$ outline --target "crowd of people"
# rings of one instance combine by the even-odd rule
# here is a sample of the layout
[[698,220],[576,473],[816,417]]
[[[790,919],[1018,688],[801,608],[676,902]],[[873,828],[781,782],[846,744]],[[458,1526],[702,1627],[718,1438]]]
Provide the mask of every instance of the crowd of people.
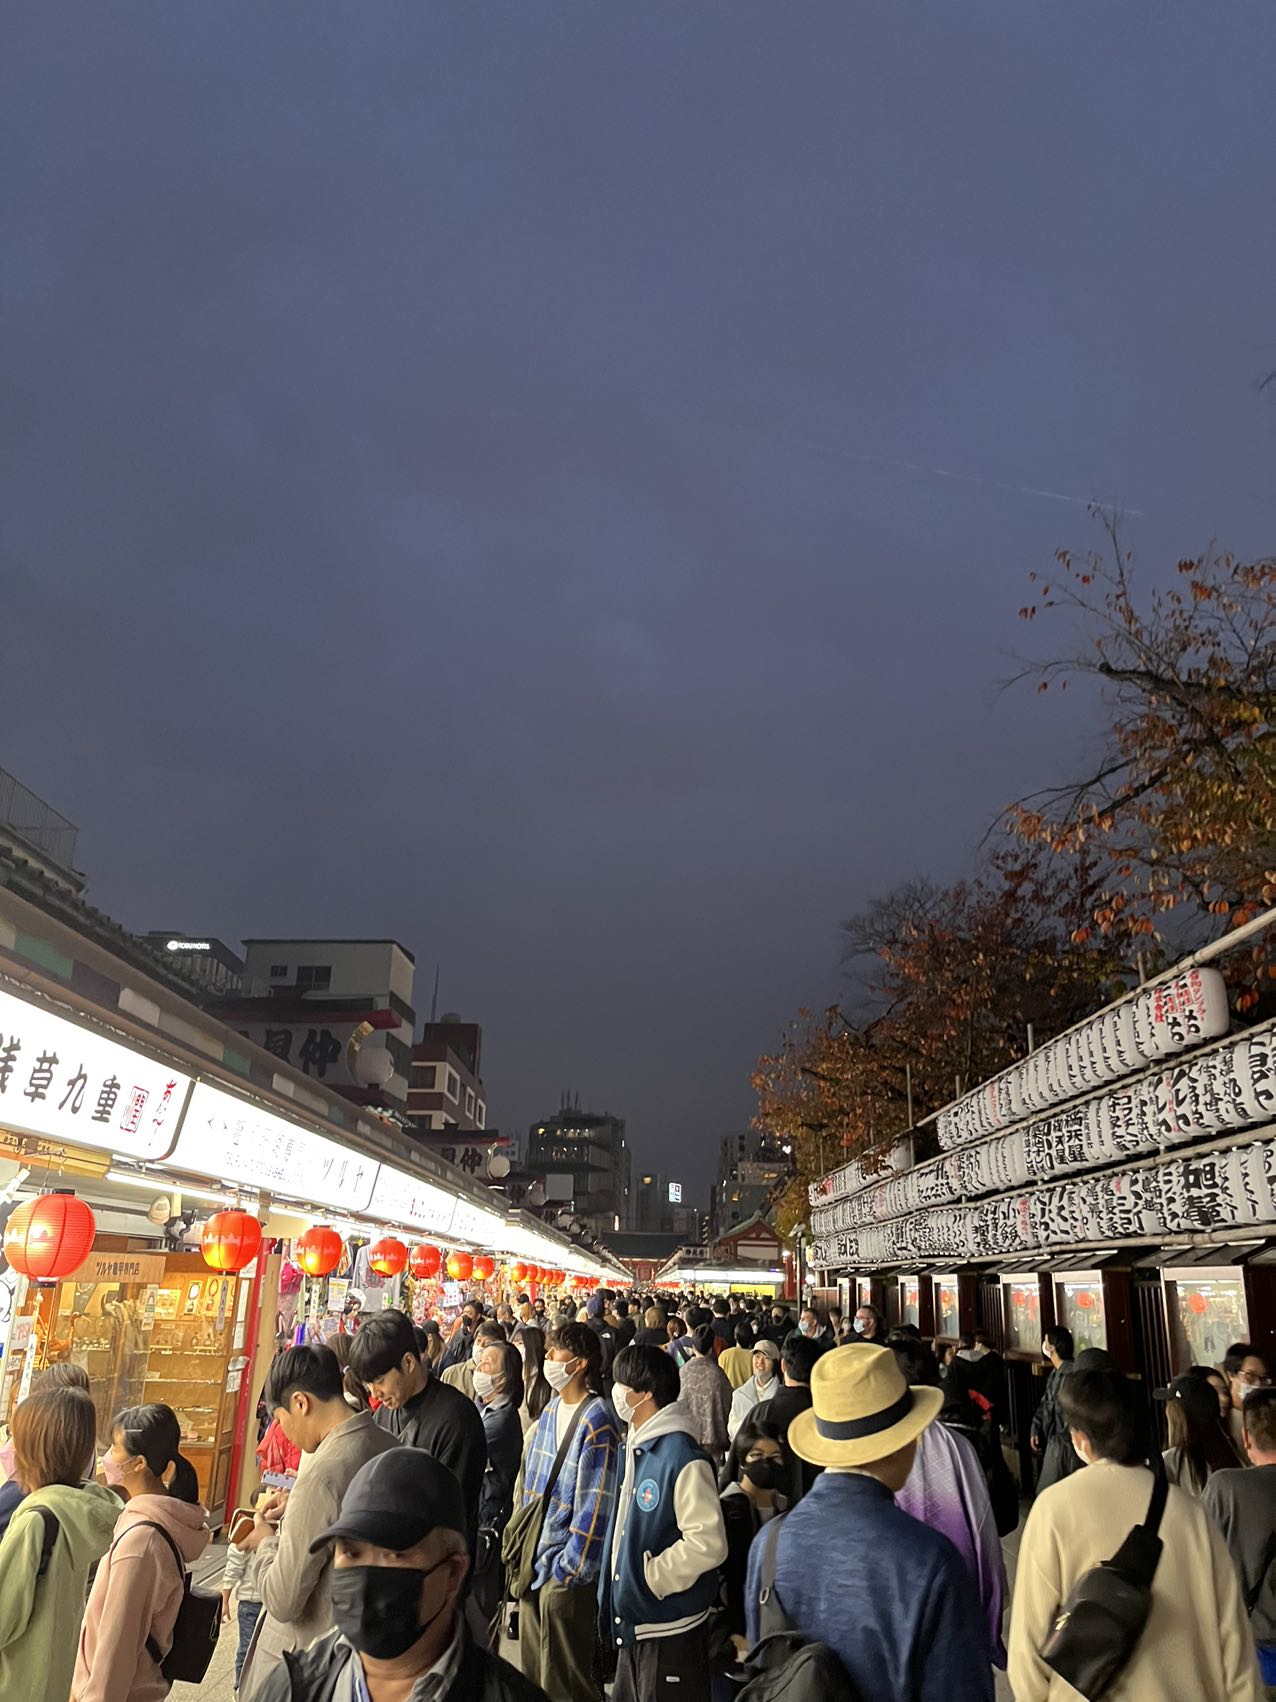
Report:
[[[1079,1620],[1095,1659],[1093,1621],[1082,1612],[1116,1570],[1147,1618],[1104,1682],[1113,1702],[1252,1702],[1276,1689],[1276,1394],[1258,1350],[1238,1343],[1217,1367],[1195,1367],[1163,1389],[1168,1448],[1156,1449],[1146,1399],[1100,1349],[1076,1354],[1067,1329],[1046,1333],[1047,1379],[1030,1433],[1040,1475],[1019,1543],[1012,1600],[1001,1542],[1020,1520],[1020,1495],[1003,1456],[1006,1366],[985,1336],[938,1348],[866,1304],[851,1316],[748,1299],[596,1293],[586,1302],[518,1296],[493,1309],[474,1296],[445,1328],[385,1308],[331,1339],[281,1349],[262,1389],[262,1462],[280,1467],[232,1529],[216,1611],[235,1640],[235,1685],[244,1702],[641,1702],[673,1696],[731,1702],[777,1663],[806,1660],[795,1693],[901,1702],[988,1702],[1000,1667],[1020,1702],[1074,1697]],[[0,1494],[0,1698],[51,1702],[164,1702],[200,1611],[187,1574],[212,1539],[174,1412],[159,1404],[120,1412],[102,1452],[86,1375],[56,1364],[15,1408]]]

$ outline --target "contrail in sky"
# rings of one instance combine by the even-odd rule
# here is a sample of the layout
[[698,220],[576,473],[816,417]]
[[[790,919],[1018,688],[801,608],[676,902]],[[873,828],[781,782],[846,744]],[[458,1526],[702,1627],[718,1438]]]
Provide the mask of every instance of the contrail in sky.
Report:
[[[1010,492],[1084,507],[1109,506],[1095,498],[1022,485],[980,475],[924,465],[901,459],[867,454],[812,440],[801,440],[801,447],[820,453],[858,462],[996,488]],[[1122,514],[1145,517],[1145,511],[1136,508],[1122,507]]]

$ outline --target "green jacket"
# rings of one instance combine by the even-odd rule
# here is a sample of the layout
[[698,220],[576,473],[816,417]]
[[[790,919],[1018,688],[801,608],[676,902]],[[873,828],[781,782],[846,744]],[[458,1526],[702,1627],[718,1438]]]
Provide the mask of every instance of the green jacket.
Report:
[[[121,1504],[114,1494],[93,1482],[79,1488],[56,1484],[35,1492],[20,1502],[0,1543],[0,1698],[22,1698],[24,1702],[66,1702],[71,1687],[90,1568],[110,1546]],[[33,1509],[42,1505],[54,1512],[60,1527],[44,1578],[36,1577],[46,1528],[43,1520]]]

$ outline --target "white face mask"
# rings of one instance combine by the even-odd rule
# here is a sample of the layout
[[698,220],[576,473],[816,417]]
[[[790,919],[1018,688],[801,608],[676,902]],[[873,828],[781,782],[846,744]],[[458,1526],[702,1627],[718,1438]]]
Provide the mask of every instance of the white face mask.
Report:
[[856,1334],[860,1335],[864,1334],[866,1327],[865,1323],[857,1317],[853,1322],[853,1329]]
[[492,1374],[476,1369],[473,1375],[473,1383],[475,1394],[478,1398],[485,1400],[491,1396],[497,1380]]
[[560,1392],[570,1381],[574,1373],[575,1360],[563,1362],[552,1359],[547,1359],[544,1366],[545,1376],[554,1392]]
[[760,1386],[768,1385],[774,1380],[775,1372],[773,1363],[768,1360],[763,1370],[754,1372],[755,1382]]
[[621,1422],[627,1425],[631,1424],[635,1415],[636,1405],[632,1400],[630,1391],[620,1384],[613,1384],[611,1391],[612,1404]]

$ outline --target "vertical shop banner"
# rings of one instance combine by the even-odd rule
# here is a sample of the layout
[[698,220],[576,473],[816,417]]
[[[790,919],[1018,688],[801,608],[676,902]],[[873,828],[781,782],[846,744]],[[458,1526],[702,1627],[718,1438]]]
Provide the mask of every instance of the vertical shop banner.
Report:
[[19,1133],[51,1138],[140,1160],[157,1160],[169,1152],[192,1078],[128,1046],[38,1005],[0,990],[0,1124]]

